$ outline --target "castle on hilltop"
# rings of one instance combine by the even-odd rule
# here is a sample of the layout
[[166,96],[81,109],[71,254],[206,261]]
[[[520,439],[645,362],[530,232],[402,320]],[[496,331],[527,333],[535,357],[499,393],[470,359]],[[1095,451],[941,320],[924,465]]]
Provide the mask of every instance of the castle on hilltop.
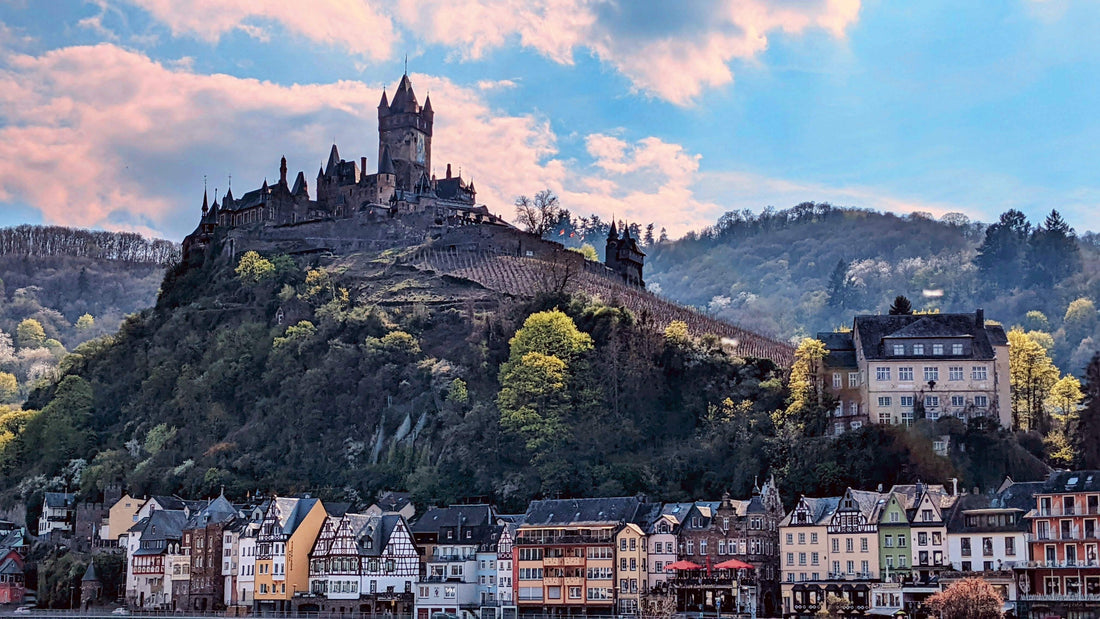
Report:
[[[252,248],[292,253],[377,249],[441,240],[442,248],[455,251],[478,251],[540,258],[564,250],[562,245],[522,232],[477,202],[474,182],[453,174],[448,162],[444,178],[437,178],[432,168],[432,145],[434,113],[429,95],[421,106],[406,73],[390,100],[384,90],[377,109],[379,138],[376,171],[368,174],[368,157],[346,161],[333,143],[326,163],[318,171],[313,197],[303,171],[290,183],[286,158],[280,159],[279,180],[234,198],[231,187],[219,203],[216,195],[212,205],[204,189],[201,220],[195,231],[183,240],[183,253],[186,260],[203,254],[219,234],[226,239],[230,256],[239,249]],[[613,224],[607,240],[604,270],[628,284],[644,287],[642,272],[645,255],[627,230],[620,236]]]

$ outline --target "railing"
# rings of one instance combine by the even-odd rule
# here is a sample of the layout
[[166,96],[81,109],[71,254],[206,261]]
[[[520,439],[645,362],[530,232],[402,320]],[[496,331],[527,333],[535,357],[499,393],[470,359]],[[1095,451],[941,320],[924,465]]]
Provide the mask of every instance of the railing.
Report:
[[1017,597],[1017,601],[1040,602],[1077,602],[1081,601],[1088,602],[1100,602],[1100,594],[1069,593],[1063,594],[1022,594]]
[[1064,568],[1099,567],[1100,562],[1093,560],[1063,561],[1038,561],[1016,562],[1015,569]]
[[1063,516],[1092,515],[1100,515],[1100,506],[1075,506],[1069,507],[1058,505],[1047,508],[1039,507],[1036,514],[1040,517]]
[[1056,531],[1048,531],[1044,533],[1040,533],[1030,536],[1029,541],[1096,541],[1100,540],[1100,531],[1095,530],[1091,531],[1079,532],[1075,529],[1068,532]]
[[533,545],[546,546],[576,544],[612,544],[614,540],[609,536],[577,535],[569,535],[538,537],[523,535],[522,534],[516,538],[514,545]]

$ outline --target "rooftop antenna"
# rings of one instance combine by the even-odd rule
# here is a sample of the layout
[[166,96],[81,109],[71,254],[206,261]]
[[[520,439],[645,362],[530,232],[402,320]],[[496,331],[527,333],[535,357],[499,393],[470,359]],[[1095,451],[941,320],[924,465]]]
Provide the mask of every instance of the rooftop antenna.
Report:
[[229,188],[231,189],[232,174],[229,174],[228,177]]
[[204,174],[203,178],[204,182],[204,192],[206,191],[207,187],[207,175]]
[[408,56],[406,52],[404,60],[404,75],[408,75],[407,74]]

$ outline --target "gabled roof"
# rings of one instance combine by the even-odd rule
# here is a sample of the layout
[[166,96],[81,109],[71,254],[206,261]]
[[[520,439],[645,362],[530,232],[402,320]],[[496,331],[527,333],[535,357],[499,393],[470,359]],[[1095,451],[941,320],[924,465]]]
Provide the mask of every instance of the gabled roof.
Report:
[[567,525],[572,524],[618,524],[632,521],[641,502],[637,497],[619,497],[615,498],[595,498],[540,500],[531,502],[526,513],[525,526]]
[[89,564],[82,578],[82,582],[96,582],[101,581],[96,571],[94,561],[89,563]]
[[313,498],[279,497],[275,499],[277,510],[277,520],[282,533],[289,536],[293,534],[316,504],[319,503],[319,499]]
[[903,327],[884,336],[886,339],[901,338],[946,337],[972,337],[973,328],[967,328],[956,320],[935,320],[932,315],[923,315],[917,320]]
[[143,519],[129,530],[140,532],[142,541],[156,541],[177,540],[181,538],[183,529],[188,520],[183,510],[156,510],[149,516]]
[[[944,517],[949,532],[990,532],[1005,531],[1024,532],[1029,529],[1029,523],[1022,517],[1028,511],[1027,507],[1020,508],[1006,505],[1002,497],[994,494],[966,494],[958,497],[954,505]],[[984,518],[980,518],[977,526],[967,526],[966,516],[971,514],[990,515],[1004,514],[1009,511],[1015,515],[1016,521],[1014,525],[996,525],[990,526]]]
[[187,529],[205,527],[211,524],[221,524],[226,523],[238,517],[238,511],[222,494],[220,496],[210,501],[204,506],[193,512],[186,526]]
[[786,515],[780,523],[780,527],[790,525],[793,515],[798,511],[800,507],[805,507],[809,514],[814,525],[821,526],[826,525],[837,509],[842,497],[806,497],[804,496],[800,498],[799,502],[791,512]]
[[1082,470],[1078,471],[1054,471],[1042,485],[1041,493],[1045,494],[1091,492],[1100,491],[1100,470]]
[[184,510],[187,506],[185,501],[178,497],[167,495],[154,495],[149,498],[149,501],[154,501],[164,510]]
[[18,575],[24,573],[24,569],[15,559],[8,557],[0,563],[0,575]]
[[[394,531],[402,520],[402,516],[395,514],[385,514],[380,516],[362,516],[363,522],[355,529],[360,555],[365,556],[381,556]],[[365,543],[370,539],[370,544]]]
[[[411,503],[411,494],[407,492],[402,492],[386,491],[377,500],[376,505],[384,512],[397,512],[403,509]],[[507,516],[498,515],[498,518]]]

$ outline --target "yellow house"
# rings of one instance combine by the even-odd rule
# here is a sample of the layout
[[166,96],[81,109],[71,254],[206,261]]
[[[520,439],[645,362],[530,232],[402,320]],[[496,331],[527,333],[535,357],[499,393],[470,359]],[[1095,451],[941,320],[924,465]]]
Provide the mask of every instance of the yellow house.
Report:
[[615,557],[618,612],[622,614],[637,614],[639,606],[640,596],[647,589],[647,550],[646,535],[638,525],[631,522],[622,527],[615,536]]
[[308,593],[309,553],[328,515],[320,500],[313,498],[285,498],[275,497],[269,503],[257,537],[256,550],[254,610],[258,612],[267,611],[287,612],[291,610],[291,601],[297,592]]
[[113,505],[109,509],[107,539],[117,541],[120,535],[128,531],[138,521],[137,514],[145,500],[134,499],[129,494],[125,494]]

